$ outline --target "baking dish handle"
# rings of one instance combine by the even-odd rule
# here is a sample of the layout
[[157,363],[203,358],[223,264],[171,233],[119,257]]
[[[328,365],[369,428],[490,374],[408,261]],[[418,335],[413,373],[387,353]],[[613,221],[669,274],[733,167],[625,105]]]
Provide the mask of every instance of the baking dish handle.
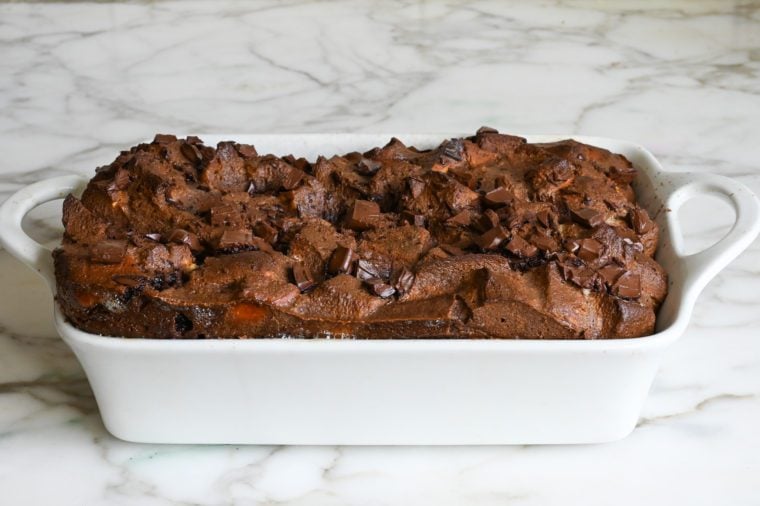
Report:
[[70,193],[77,193],[87,185],[87,178],[79,175],[68,175],[47,179],[27,186],[18,191],[6,200],[0,207],[0,244],[12,255],[40,274],[53,290],[55,285],[54,269],[51,250],[29,237],[22,227],[22,221],[26,214],[39,205],[49,201],[63,198]]
[[[699,293],[716,274],[724,268],[752,243],[760,231],[760,202],[753,192],[743,184],[727,177],[712,174],[694,173],[667,173],[667,180],[674,188],[666,203],[670,211],[667,217],[671,230],[675,231],[678,238],[676,253],[681,259],[685,268],[691,275],[687,277],[695,295]],[[716,243],[701,251],[686,255],[681,253],[680,241],[682,237],[677,222],[677,212],[683,204],[694,197],[707,195],[719,197],[733,208],[735,215],[735,221],[726,235]]]

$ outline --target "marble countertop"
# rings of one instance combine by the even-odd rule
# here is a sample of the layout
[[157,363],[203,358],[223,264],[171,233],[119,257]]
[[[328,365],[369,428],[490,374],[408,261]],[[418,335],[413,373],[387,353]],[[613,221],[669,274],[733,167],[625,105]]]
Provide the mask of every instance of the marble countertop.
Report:
[[[312,2],[262,2],[0,3],[0,201],[25,184],[68,171],[89,174],[126,147],[160,132],[425,132],[470,131],[485,123],[507,132],[603,135],[633,140],[650,148],[668,170],[716,172],[734,177],[760,193],[760,4],[753,2],[545,2],[539,3],[394,1],[375,3],[348,1]],[[4,504],[393,504],[617,504],[760,505],[760,245],[756,242],[704,290],[685,336],[668,350],[636,431],[622,442],[587,446],[466,447],[271,447],[144,445],[122,442],[106,433],[84,373],[51,326],[51,299],[41,280],[4,252],[0,252],[0,460],[0,502]],[[715,200],[688,203],[682,213],[690,249],[698,250],[721,238],[733,214]],[[29,218],[30,231],[42,240],[56,237],[55,209],[47,206]]]

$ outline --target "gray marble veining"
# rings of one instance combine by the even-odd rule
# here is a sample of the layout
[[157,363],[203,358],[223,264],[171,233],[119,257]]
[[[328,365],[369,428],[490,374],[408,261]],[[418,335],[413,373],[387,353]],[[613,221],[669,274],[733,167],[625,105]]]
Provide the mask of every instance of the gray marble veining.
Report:
[[[520,3],[492,1],[260,2],[0,3],[0,200],[27,183],[65,172],[91,173],[96,166],[110,162],[119,151],[158,132],[466,132],[486,123],[508,132],[604,135],[637,141],[652,150],[669,170],[714,172],[734,176],[760,193],[758,154],[760,123],[760,2],[564,2]],[[89,386],[76,360],[51,327],[51,299],[41,281],[4,252],[0,256],[0,413],[0,503],[7,504],[465,504],[701,504],[760,504],[760,339],[760,246],[757,242],[704,290],[686,335],[668,351],[636,432],[622,442],[588,447],[339,448],[331,447],[210,447],[137,445],[114,440],[103,428]],[[705,247],[720,238],[732,214],[697,204],[682,212],[691,248]],[[44,207],[27,220],[31,231],[39,240],[54,240],[58,229],[55,207]]]

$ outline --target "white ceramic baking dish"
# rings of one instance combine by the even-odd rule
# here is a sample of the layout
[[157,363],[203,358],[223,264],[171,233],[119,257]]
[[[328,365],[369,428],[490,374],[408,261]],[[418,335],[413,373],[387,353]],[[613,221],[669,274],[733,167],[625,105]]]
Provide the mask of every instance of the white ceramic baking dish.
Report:
[[[635,184],[639,200],[663,229],[657,258],[670,275],[670,292],[659,313],[656,334],[643,338],[603,340],[339,340],[267,339],[245,340],[159,340],[107,337],[81,332],[69,324],[56,306],[54,317],[57,330],[78,357],[93,388],[105,426],[113,435],[129,441],[159,443],[348,444],[512,444],[604,442],[623,438],[633,430],[664,350],[685,331],[696,298],[708,281],[753,241],[760,228],[758,199],[743,185],[724,177],[709,174],[664,172],[655,158],[644,148],[628,142],[604,138],[573,137],[626,155],[641,172]],[[9,252],[40,273],[54,291],[55,284],[50,251],[28,237],[21,228],[22,217],[38,204],[81,191],[86,183],[84,176],[64,176],[32,184],[10,197],[0,210],[0,239]],[[726,237],[706,250],[689,256],[682,254],[677,209],[691,197],[707,194],[720,196],[734,208],[736,220]],[[309,156],[368,149],[386,143],[388,135],[230,135],[222,138],[254,144],[260,152]],[[442,135],[397,136],[420,148],[439,144]],[[527,136],[531,142],[547,142],[566,137],[559,136]],[[200,136],[208,143],[216,143],[222,136]]]

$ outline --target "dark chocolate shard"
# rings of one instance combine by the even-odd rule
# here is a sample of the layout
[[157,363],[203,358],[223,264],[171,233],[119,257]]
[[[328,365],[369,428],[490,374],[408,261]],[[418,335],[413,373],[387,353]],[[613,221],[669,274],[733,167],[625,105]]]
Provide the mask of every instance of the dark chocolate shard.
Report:
[[187,160],[193,164],[196,164],[202,160],[202,155],[200,151],[197,147],[192,144],[188,143],[182,143],[180,146],[180,150],[182,154]]
[[605,266],[601,268],[598,272],[602,278],[608,286],[612,287],[620,276],[625,272],[624,268],[613,263]]
[[253,232],[259,237],[263,239],[268,243],[273,244],[277,241],[278,237],[278,230],[266,222],[260,221],[255,224],[253,228]]
[[451,225],[460,226],[466,226],[470,224],[471,219],[471,215],[468,210],[464,210],[447,219],[446,223]]
[[346,221],[346,226],[351,229],[359,231],[370,228],[372,219],[376,217],[380,214],[380,207],[376,202],[363,200],[356,200],[348,213]]
[[187,244],[193,252],[199,252],[203,250],[203,247],[200,241],[196,235],[183,229],[175,229],[170,235],[168,240],[171,242]]
[[391,277],[391,284],[401,296],[402,295],[410,290],[414,282],[415,277],[412,271],[411,271],[405,267],[401,267],[400,269],[395,270]]
[[570,213],[574,221],[590,228],[593,228],[603,223],[604,219],[602,214],[592,208],[584,207],[585,208],[576,209],[570,208]]
[[426,227],[426,220],[424,215],[415,214],[408,211],[403,211],[400,216],[403,223],[408,223],[420,227]]
[[373,293],[378,296],[382,298],[387,298],[393,295],[396,291],[394,287],[386,283],[382,280],[378,278],[372,278],[365,281],[365,282],[370,288]]
[[233,230],[225,230],[222,234],[218,242],[218,248],[222,250],[234,249],[252,245],[253,237],[252,233],[248,230],[244,229]]
[[175,135],[167,134],[156,134],[154,138],[153,143],[162,144],[166,144],[170,143],[175,142],[177,141],[177,137]]
[[356,272],[356,277],[361,280],[364,281],[381,277],[378,269],[376,265],[364,259],[360,259],[357,263]]
[[484,197],[485,204],[490,207],[502,207],[508,204],[514,200],[514,196],[505,186],[501,186],[486,193]]
[[489,230],[483,234],[475,238],[475,242],[482,250],[492,250],[497,248],[507,237],[506,231],[500,225]]
[[210,208],[211,224],[214,226],[226,226],[233,222],[239,215],[239,210],[237,206],[229,203],[223,203],[223,204]]
[[292,274],[294,283],[301,292],[305,292],[313,288],[316,284],[310,272],[306,269],[304,265],[300,263],[295,263],[292,268]]
[[550,212],[548,210],[544,209],[535,214],[538,222],[543,226],[547,228],[550,228],[552,224]]
[[640,235],[645,234],[654,228],[654,224],[645,209],[635,208],[630,211],[628,216],[630,224],[635,232]]
[[640,297],[641,293],[641,284],[640,275],[629,271],[626,271],[619,277],[612,287],[613,294],[622,298],[631,299]]
[[356,171],[360,174],[366,176],[371,176],[378,172],[382,165],[381,162],[367,158],[362,157],[359,161],[356,166]]
[[343,273],[350,273],[355,259],[355,255],[352,249],[343,246],[339,246],[334,250],[327,267],[329,273],[335,275]]
[[242,157],[247,158],[255,158],[259,155],[256,150],[253,146],[244,144],[238,144],[235,146],[237,151]]
[[121,263],[126,253],[127,243],[123,240],[107,240],[96,243],[90,250],[90,257],[94,263],[115,264]]
[[506,248],[509,252],[520,258],[526,258],[535,256],[538,252],[538,249],[533,245],[529,243],[521,237],[517,235],[514,235],[511,240],[507,243]]
[[304,172],[300,170],[290,166],[286,166],[284,176],[282,182],[282,188],[287,191],[297,188],[305,176]]
[[549,252],[554,251],[558,248],[557,242],[549,236],[539,233],[534,233],[530,238],[530,242],[541,250]]
[[479,216],[474,220],[473,224],[475,228],[482,232],[485,232],[499,225],[500,223],[500,219],[497,213],[490,209],[486,209],[483,214]]
[[586,262],[592,262],[602,255],[604,248],[603,244],[594,239],[589,238],[587,239],[583,239],[578,242],[579,246],[575,254]]
[[464,149],[462,139],[456,138],[444,142],[442,145],[442,149],[441,151],[442,155],[458,161],[461,161],[463,158]]

